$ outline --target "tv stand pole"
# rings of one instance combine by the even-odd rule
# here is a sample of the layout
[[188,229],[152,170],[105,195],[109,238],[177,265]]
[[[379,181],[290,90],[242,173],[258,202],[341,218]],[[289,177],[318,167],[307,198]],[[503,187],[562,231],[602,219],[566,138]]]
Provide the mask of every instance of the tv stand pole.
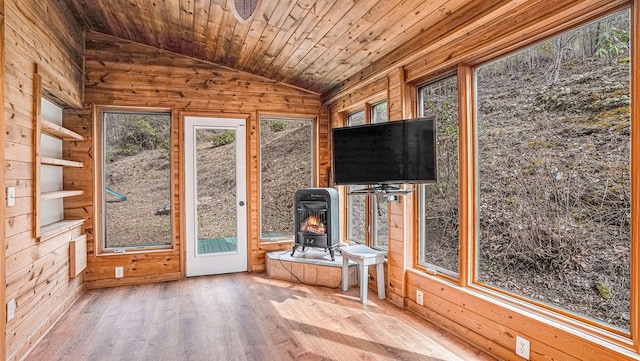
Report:
[[348,195],[371,194],[381,194],[386,195],[403,194],[401,195],[407,194],[413,192],[413,188],[409,190],[400,188],[399,187],[387,184],[379,184],[372,187],[355,190],[348,193]]

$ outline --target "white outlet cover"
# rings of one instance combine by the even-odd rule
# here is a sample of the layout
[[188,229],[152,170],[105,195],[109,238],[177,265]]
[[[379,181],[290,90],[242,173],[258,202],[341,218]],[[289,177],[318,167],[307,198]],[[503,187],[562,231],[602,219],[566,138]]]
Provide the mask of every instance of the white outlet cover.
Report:
[[122,278],[123,276],[123,267],[115,267],[115,277],[118,278]]
[[422,291],[420,290],[416,290],[416,303],[419,305],[423,306],[424,304],[424,296]]
[[16,306],[15,299],[11,299],[7,304],[7,322],[11,320],[15,317],[15,312]]
[[15,191],[15,187],[11,186],[9,187],[7,187],[7,205],[8,207],[15,206],[15,196],[16,198]]
[[520,356],[527,360],[531,359],[530,358],[530,344],[529,340],[519,336],[516,336],[516,355]]

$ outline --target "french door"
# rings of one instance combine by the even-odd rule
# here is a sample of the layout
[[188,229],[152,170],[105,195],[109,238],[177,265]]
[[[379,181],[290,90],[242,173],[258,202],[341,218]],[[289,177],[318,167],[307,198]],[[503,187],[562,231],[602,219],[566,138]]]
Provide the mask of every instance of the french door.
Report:
[[184,120],[185,128],[185,159],[186,273],[187,277],[196,276],[247,271],[247,228],[246,205],[246,119],[237,119],[187,116]]

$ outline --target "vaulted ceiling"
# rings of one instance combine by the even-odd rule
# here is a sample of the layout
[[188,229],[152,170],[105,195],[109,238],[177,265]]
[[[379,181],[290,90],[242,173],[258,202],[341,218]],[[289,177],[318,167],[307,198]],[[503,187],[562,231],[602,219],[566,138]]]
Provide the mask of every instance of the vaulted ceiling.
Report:
[[115,36],[248,72],[323,94],[345,81],[368,77],[373,72],[397,66],[419,52],[426,42],[453,36],[464,36],[508,18],[526,20],[526,14],[543,8],[545,1],[475,0],[260,0],[255,16],[248,22],[238,21],[231,10],[231,0],[65,0],[76,18],[86,29]]

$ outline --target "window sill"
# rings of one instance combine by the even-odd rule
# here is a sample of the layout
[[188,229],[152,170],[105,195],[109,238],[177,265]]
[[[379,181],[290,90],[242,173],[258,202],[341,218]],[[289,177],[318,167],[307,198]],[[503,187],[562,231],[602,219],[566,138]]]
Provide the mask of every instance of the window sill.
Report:
[[41,227],[41,231],[40,242],[45,241],[58,235],[68,231],[76,227],[84,225],[85,219],[78,219],[76,220],[63,220],[46,225]]
[[105,256],[118,256],[136,254],[160,253],[169,252],[174,252],[174,246],[155,246],[153,247],[143,247],[121,248],[111,248],[102,250],[101,252],[97,254],[98,257]]

